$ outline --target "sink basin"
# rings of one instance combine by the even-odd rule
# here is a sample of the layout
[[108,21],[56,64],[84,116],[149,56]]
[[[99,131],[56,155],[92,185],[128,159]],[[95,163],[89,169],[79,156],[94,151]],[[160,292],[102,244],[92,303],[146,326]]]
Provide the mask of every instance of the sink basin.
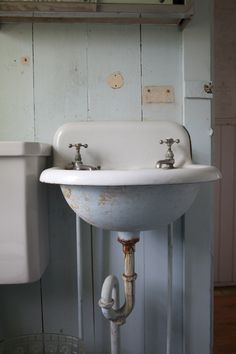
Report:
[[[43,171],[40,178],[41,182],[60,185],[63,194],[70,207],[83,219],[91,224],[104,229],[122,231],[138,231],[154,229],[159,226],[168,224],[178,218],[186,212],[195,199],[201,183],[214,181],[220,178],[220,172],[213,166],[196,165],[192,164],[191,155],[191,145],[189,135],[184,127],[175,123],[167,122],[118,122],[114,123],[102,122],[97,123],[91,122],[82,122],[63,125],[57,132],[54,139],[54,167]],[[69,143],[88,143],[88,149],[84,150],[83,159],[87,165],[101,165],[102,170],[88,171],[82,171],[68,170],[64,168],[74,159],[73,153],[68,148]],[[159,145],[159,140],[171,137],[180,139],[180,144],[173,146],[175,157],[175,169],[156,169],[155,164],[157,160],[164,158],[167,147]]]

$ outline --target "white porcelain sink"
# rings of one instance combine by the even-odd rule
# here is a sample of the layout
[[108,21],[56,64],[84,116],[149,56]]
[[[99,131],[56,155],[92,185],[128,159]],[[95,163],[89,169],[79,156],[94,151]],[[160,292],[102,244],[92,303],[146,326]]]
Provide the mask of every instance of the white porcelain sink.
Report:
[[[195,198],[199,189],[200,183],[214,181],[220,178],[220,173],[214,166],[193,165],[191,158],[191,145],[188,133],[183,127],[175,123],[167,122],[118,122],[114,123],[104,122],[83,122],[66,124],[57,131],[54,141],[54,167],[43,171],[40,178],[41,182],[60,185],[64,196],[71,208],[83,219],[91,224],[104,229],[123,231],[138,231],[154,229],[160,225],[166,225],[183,215],[191,205]],[[74,159],[74,154],[68,147],[69,143],[80,143],[88,143],[88,149],[83,151],[83,157],[84,163],[96,166],[101,164],[101,170],[91,171],[82,171],[68,170],[64,168]],[[159,145],[159,140],[171,137],[180,139],[180,143],[172,147],[175,154],[175,169],[155,169],[156,160],[164,159],[167,147]]]

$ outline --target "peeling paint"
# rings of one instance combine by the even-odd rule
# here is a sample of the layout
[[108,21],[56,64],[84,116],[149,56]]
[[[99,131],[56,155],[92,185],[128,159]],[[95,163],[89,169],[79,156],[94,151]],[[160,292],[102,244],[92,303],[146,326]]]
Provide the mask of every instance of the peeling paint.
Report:
[[63,186],[62,187],[62,191],[65,198],[68,199],[71,197],[71,188]]

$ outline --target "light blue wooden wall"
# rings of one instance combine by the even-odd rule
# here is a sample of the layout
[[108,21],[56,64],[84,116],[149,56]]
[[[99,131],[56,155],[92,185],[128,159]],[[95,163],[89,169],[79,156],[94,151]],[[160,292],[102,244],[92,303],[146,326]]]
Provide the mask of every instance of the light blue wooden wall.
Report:
[[[169,120],[185,123],[193,137],[193,149],[198,162],[209,162],[211,151],[208,130],[210,122],[210,102],[201,98],[186,100],[184,90],[185,80],[208,80],[210,73],[209,42],[209,1],[201,0],[197,4],[195,20],[183,33],[174,27],[162,27],[154,25],[48,24],[10,24],[2,26],[0,33],[1,54],[0,59],[0,140],[33,140],[51,143],[55,131],[63,122],[83,120]],[[108,325],[103,318],[97,305],[103,280],[108,273],[122,274],[122,252],[114,234],[95,229],[77,220],[65,203],[57,187],[49,187],[50,239],[51,256],[49,266],[41,281],[33,284],[0,286],[0,329],[2,337],[43,331],[78,335],[78,292],[76,246],[76,236],[81,232],[84,258],[83,265],[85,277],[83,281],[83,334],[88,354],[109,354]],[[187,217],[177,222],[174,229],[174,282],[173,293],[174,305],[171,354],[210,354],[210,277],[211,261],[209,212],[207,208],[211,199],[207,192],[203,191]],[[122,330],[122,354],[153,354],[166,352],[168,249],[167,228],[143,233],[137,248],[137,297],[135,309]],[[142,104],[142,90],[145,85],[174,85],[176,101],[172,104]],[[124,86],[119,90],[112,90],[107,83],[108,75],[119,70],[124,78]],[[205,216],[203,229],[199,227],[202,208]],[[185,240],[182,232],[185,224]]]

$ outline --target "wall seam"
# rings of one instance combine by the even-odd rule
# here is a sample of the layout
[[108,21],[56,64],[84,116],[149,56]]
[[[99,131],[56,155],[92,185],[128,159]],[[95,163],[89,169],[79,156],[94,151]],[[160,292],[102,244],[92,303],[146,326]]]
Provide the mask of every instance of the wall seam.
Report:
[[86,48],[86,80],[86,90],[87,108],[87,120],[90,120],[90,110],[89,93],[89,65],[88,61],[89,55],[88,50],[89,52],[89,24],[87,24],[86,31],[86,41],[87,39]]
[[[92,280],[91,278],[92,284],[92,296],[93,302],[92,300],[93,308],[92,312],[93,314],[93,346],[95,350],[95,345],[96,339],[95,341],[96,335],[95,311],[95,307],[97,303],[95,297],[95,285],[94,280],[95,282],[94,275],[94,256],[93,233],[93,227],[94,226],[90,225],[90,232],[91,238],[90,236],[91,242],[90,246],[91,248],[91,274]],[[95,352],[93,353],[95,354]]]
[[143,251],[142,249],[143,255],[143,273],[144,291],[144,309],[143,321],[144,327],[143,342],[144,340],[143,347],[143,353],[146,354],[146,319],[146,266],[145,262],[146,246],[146,237],[143,237]]
[[145,120],[144,119],[143,114],[143,82],[143,70],[142,53],[143,48],[142,45],[142,26],[141,23],[139,27],[140,41],[140,92],[141,90],[140,95],[141,112],[141,121]]
[[[218,256],[217,273],[218,280],[220,283],[221,275],[220,271],[221,257],[221,251],[220,253],[221,247],[221,238],[220,236],[222,232],[222,225],[221,214],[222,216],[221,209],[222,205],[221,204],[222,186],[222,184],[221,182],[217,182],[220,183],[219,192],[219,201],[218,216],[219,224],[218,229],[219,235],[218,248],[217,252],[218,250],[217,258]],[[219,135],[219,139],[218,144],[220,145],[219,164],[219,168],[221,172],[222,168],[222,128],[220,127]]]
[[[235,191],[236,193],[235,183],[233,185],[233,197],[234,195],[233,204],[233,230],[232,247],[232,280],[234,283],[235,279],[235,259],[234,255],[235,247],[235,211]],[[236,149],[236,141],[235,137],[236,137],[235,131],[235,127],[233,127],[234,135],[234,155],[235,157]],[[233,179],[235,182],[236,171],[236,165],[234,162],[233,175]]]
[[182,322],[182,346],[183,354],[186,354],[186,325],[187,321],[186,316],[187,316],[186,305],[187,298],[186,291],[186,248],[185,229],[185,216],[184,214],[181,218],[181,229],[182,249],[182,253],[183,251],[182,258],[183,263],[182,268],[182,277],[183,275],[182,282],[182,292],[183,290],[182,299],[182,317],[183,315]]
[[[221,226],[221,217],[220,219],[221,212],[220,214],[221,206],[220,202],[221,200],[221,183],[219,180],[219,187],[217,191],[218,193],[218,207],[217,211],[218,229],[217,231],[218,235],[218,240],[217,259],[217,281],[220,279],[220,266],[219,268],[220,260],[220,246],[221,242],[220,238]],[[220,126],[219,129],[219,139],[214,143],[218,143],[219,146],[221,146],[221,142],[222,130]],[[219,159],[219,166],[217,166],[221,171],[221,152],[220,150]]]
[[43,306],[43,293],[42,280],[41,278],[39,282],[40,292],[40,298],[41,314],[41,319],[42,333],[45,333],[44,317]]
[[34,23],[32,23],[32,80],[33,98],[33,131],[34,141],[36,141],[36,114],[35,97],[35,54],[34,37]]

